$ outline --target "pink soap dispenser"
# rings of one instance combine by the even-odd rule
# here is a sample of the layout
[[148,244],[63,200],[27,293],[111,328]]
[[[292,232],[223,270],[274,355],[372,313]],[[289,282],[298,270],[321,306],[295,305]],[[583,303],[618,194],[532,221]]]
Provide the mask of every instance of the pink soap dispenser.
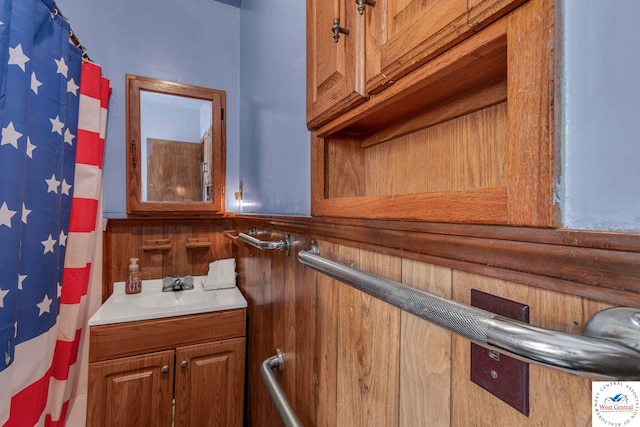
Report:
[[130,263],[128,269],[125,281],[125,290],[126,294],[136,294],[141,292],[141,284],[140,271],[138,263],[138,258],[129,258]]

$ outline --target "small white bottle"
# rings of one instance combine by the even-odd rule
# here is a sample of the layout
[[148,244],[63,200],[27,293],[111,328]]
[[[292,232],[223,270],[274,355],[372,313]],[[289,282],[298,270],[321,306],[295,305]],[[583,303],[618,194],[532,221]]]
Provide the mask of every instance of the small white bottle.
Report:
[[141,292],[141,283],[140,272],[138,262],[138,258],[130,258],[129,260],[130,262],[127,273],[125,281],[125,290],[126,294],[136,294]]

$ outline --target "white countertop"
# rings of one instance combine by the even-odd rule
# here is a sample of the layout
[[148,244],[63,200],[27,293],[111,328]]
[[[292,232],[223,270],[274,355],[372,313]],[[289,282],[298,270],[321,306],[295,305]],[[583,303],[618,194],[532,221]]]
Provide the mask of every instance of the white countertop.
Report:
[[194,276],[194,289],[185,291],[167,292],[162,292],[162,279],[142,280],[142,291],[137,294],[125,294],[124,282],[114,282],[114,292],[101,306],[88,322],[90,326],[127,322],[210,312],[227,310],[247,307],[247,302],[237,287],[205,291],[202,285],[207,276]]

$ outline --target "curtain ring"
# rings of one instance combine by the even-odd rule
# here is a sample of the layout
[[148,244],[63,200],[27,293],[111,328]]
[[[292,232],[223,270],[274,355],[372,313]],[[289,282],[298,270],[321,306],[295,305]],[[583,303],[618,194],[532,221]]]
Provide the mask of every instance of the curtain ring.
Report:
[[58,8],[54,8],[53,11],[50,12],[50,19],[55,19],[55,17],[59,15],[59,11]]

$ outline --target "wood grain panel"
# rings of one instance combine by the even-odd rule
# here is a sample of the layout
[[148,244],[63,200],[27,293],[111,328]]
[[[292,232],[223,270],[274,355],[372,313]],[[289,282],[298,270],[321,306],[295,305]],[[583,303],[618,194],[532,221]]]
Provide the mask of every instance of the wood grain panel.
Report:
[[[398,408],[399,386],[398,382],[399,350],[400,310],[350,287],[343,285],[339,288],[338,328],[337,401],[337,425],[362,426],[382,425],[389,426],[396,424],[398,419]],[[370,271],[393,280],[400,280],[401,268],[400,259],[379,254],[362,252],[344,246],[340,248],[339,257],[342,262],[351,263],[366,271]]]
[[326,151],[324,155],[325,165],[324,198],[345,197],[355,197],[365,195],[365,164],[364,153],[360,146],[360,142],[356,140],[338,139],[340,140],[326,141],[324,145]]
[[[131,425],[143,427],[171,427],[172,415],[172,404],[173,370],[174,350],[145,355],[129,357],[113,361],[90,363],[89,368],[89,375],[97,380],[89,382],[88,387],[87,424],[96,427],[105,427]],[[165,373],[161,371],[163,366],[167,366],[170,370]]]
[[468,26],[476,31],[513,10],[528,0],[467,0],[468,14]]
[[505,165],[507,124],[506,120],[507,106],[503,103],[437,125],[364,150],[367,169],[366,195],[373,196],[437,192],[460,191],[484,188],[502,187],[506,186]]
[[359,197],[346,197],[323,200],[316,200],[314,204],[314,215],[333,217],[342,217],[380,219],[397,219],[448,222],[461,222],[497,224],[504,223],[507,218],[506,206],[507,202],[507,190],[499,187],[453,192],[439,192],[414,194]]
[[554,200],[555,179],[560,177],[560,143],[554,143],[554,21],[555,8],[553,0],[531,0],[507,16],[507,49],[509,69],[518,71],[508,73],[509,124],[507,173],[509,181],[509,224],[535,226],[558,226],[561,222],[559,208]]
[[[245,327],[246,309],[237,309],[218,312],[181,316],[159,319],[145,320],[104,325],[91,326],[89,334],[90,338],[90,346],[89,361],[92,362],[141,353],[161,350],[192,343],[240,337],[245,335]],[[207,327],[215,324],[215,328]]]
[[[591,424],[591,380],[536,365],[530,365],[530,415],[526,417],[470,381],[470,341],[454,335],[453,348],[452,422],[452,426],[489,425],[528,426],[539,425],[586,426]],[[475,289],[529,305],[530,309],[530,324],[573,333],[579,333],[588,319],[596,312],[608,307],[608,304],[559,293],[462,272],[454,271],[453,278],[454,300],[470,304],[470,289]]]
[[[401,314],[400,365],[399,375],[400,381],[399,416],[399,426],[449,426],[451,417],[450,409],[453,398],[450,392],[451,376],[451,333],[441,328],[402,310]],[[402,260],[402,282],[427,292],[447,298],[451,298],[452,290],[452,273],[450,269],[408,260]]]
[[376,34],[366,37],[366,77],[368,93],[376,93],[385,87],[466,37],[466,33],[470,32],[466,24],[466,0],[460,0],[441,2],[412,0],[394,1],[385,0],[377,2],[376,7],[369,9],[367,30]]
[[[339,283],[325,275],[319,274],[317,278],[316,350],[317,366],[316,380],[317,388],[317,426],[337,426],[337,374],[338,346],[338,323],[339,293]],[[338,259],[339,246],[320,241],[320,250],[323,256]]]
[[317,425],[318,412],[323,412],[324,408],[318,408],[317,383],[317,370],[318,362],[316,350],[317,282],[318,274],[314,271],[301,265],[297,261],[295,254],[300,250],[307,247],[310,242],[306,239],[296,237],[293,246],[293,255],[289,258],[295,269],[294,277],[295,291],[291,296],[295,298],[295,317],[294,321],[296,350],[295,355],[296,388],[293,397],[296,411],[303,425],[308,426]]
[[245,338],[234,339],[195,345],[176,349],[176,371],[175,394],[176,400],[175,427],[242,427],[243,421]]
[[247,363],[246,402],[245,406],[247,425],[256,427],[265,425],[278,426],[282,424],[275,407],[261,379],[260,368],[262,361],[274,354],[274,307],[273,303],[271,261],[269,253],[240,244],[237,248],[237,255],[238,286],[248,303],[247,314]]

